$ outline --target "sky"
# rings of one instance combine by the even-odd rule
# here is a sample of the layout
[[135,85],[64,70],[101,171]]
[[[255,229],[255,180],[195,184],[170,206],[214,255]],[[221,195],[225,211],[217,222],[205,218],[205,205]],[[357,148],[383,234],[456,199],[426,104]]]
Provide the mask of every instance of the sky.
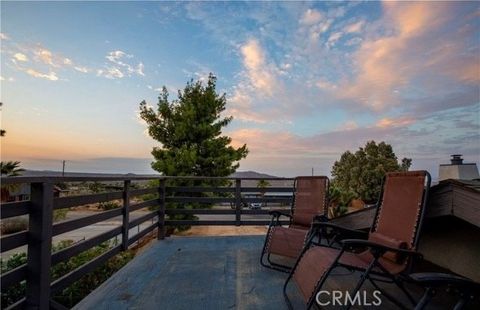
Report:
[[151,149],[159,144],[147,135],[145,125],[138,116],[139,102],[144,101],[155,107],[161,86],[166,86],[172,97],[191,79],[204,81],[211,71],[218,77],[217,89],[228,97],[226,115],[234,116],[234,121],[222,132],[232,137],[234,147],[246,143],[250,151],[248,157],[240,162],[240,170],[253,170],[279,176],[310,175],[313,167],[315,174],[330,175],[332,165],[345,150],[355,151],[369,140],[389,142],[399,158],[408,157],[414,159],[412,169],[427,169],[436,178],[439,163],[448,163],[450,154],[463,154],[466,162],[480,162],[480,2],[93,2],[9,2],[1,1],[1,128],[8,132],[1,140],[1,160],[19,160],[25,169],[60,170],[65,159],[67,171],[137,173],[153,173]]

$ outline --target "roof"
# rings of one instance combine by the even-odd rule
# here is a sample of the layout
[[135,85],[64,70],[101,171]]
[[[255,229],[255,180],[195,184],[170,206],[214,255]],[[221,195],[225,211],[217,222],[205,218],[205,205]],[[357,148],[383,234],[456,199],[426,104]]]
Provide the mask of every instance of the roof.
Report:
[[466,189],[475,191],[480,193],[480,179],[469,180],[465,180],[447,179],[448,180],[443,180],[439,182],[440,183],[435,186],[439,186],[450,184],[461,187]]

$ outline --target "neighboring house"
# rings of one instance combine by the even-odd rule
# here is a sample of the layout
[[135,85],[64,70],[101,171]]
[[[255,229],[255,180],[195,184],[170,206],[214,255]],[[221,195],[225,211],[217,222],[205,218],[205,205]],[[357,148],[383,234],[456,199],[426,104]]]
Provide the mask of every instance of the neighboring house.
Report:
[[19,185],[9,186],[2,186],[1,189],[1,202],[13,202],[18,201],[29,200],[30,198],[30,184],[17,184]]
[[[18,201],[29,200],[31,191],[30,184],[19,184],[14,186],[3,186],[1,189],[1,202],[14,202]],[[57,186],[53,186],[53,197],[60,197],[60,195],[69,192],[68,190],[63,190]]]

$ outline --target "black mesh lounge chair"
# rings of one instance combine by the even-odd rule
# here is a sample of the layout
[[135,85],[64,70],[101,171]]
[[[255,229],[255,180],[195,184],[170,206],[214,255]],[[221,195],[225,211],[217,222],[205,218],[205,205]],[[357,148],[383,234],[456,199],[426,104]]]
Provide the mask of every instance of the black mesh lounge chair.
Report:
[[416,283],[426,288],[424,294],[416,306],[414,310],[421,310],[426,309],[431,300],[437,295],[440,290],[449,290],[449,293],[455,295],[456,302],[453,308],[455,310],[463,309],[469,304],[476,303],[478,307],[480,292],[480,284],[463,277],[450,274],[440,273],[416,273],[409,276]]
[[[292,206],[292,215],[278,211],[271,211],[272,219],[266,237],[260,260],[263,266],[274,269],[287,272],[290,268],[284,264],[272,262],[271,258],[271,254],[296,259],[300,253],[304,245],[313,220],[323,221],[327,221],[327,208],[328,178],[324,176],[303,176],[295,178],[294,188],[295,188]],[[288,228],[280,225],[280,216],[290,217],[290,224]]]
[[[303,298],[308,310],[315,305],[316,296],[333,270],[337,268],[345,268],[351,271],[357,271],[361,273],[360,278],[350,295],[354,296],[360,289],[366,279],[387,298],[401,308],[406,308],[403,304],[392,296],[381,289],[377,282],[388,282],[396,284],[403,291],[414,306],[416,302],[404,287],[404,279],[403,274],[408,272],[414,259],[422,256],[416,250],[419,238],[430,182],[430,175],[425,171],[388,173],[385,179],[382,193],[379,202],[373,224],[368,234],[368,240],[356,239],[346,239],[341,241],[342,245],[341,250],[319,244],[312,246],[312,242],[307,243],[285,282],[284,289],[284,294],[288,307],[292,308],[286,290],[289,281],[293,279]],[[342,227],[329,223],[318,222],[312,225],[313,232],[319,234],[326,229],[342,231]]]

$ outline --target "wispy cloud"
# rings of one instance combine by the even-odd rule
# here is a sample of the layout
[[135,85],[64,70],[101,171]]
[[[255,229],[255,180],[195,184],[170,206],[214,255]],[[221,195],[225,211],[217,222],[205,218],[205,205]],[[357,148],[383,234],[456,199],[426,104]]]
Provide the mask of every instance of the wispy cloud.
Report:
[[15,53],[13,56],[15,60],[23,62],[27,62],[28,61],[28,57],[24,54],[20,53]]
[[25,72],[30,75],[37,78],[41,78],[46,79],[51,81],[55,81],[59,80],[55,72],[50,72],[47,74],[39,72],[33,69],[26,69],[26,71]]
[[478,53],[478,46],[473,50],[469,47],[473,29],[451,28],[453,17],[451,3],[401,2],[387,2],[383,5],[385,14],[379,25],[384,28],[390,29],[390,33],[383,36],[378,36],[379,28],[370,28],[359,48],[354,54],[355,72],[359,72],[354,78],[342,85],[343,91],[338,93],[339,97],[347,98],[360,103],[364,106],[377,111],[388,109],[404,103],[409,91],[422,85],[424,89],[435,87],[431,91],[432,98],[436,97],[435,90],[445,96],[445,92],[453,91],[464,82],[478,82],[480,78],[480,57]]
[[[60,53],[53,52],[40,44],[32,44],[20,42],[15,42],[9,37],[9,42],[5,46],[1,53],[11,54],[11,62],[16,70],[24,72],[33,77],[55,81],[61,80],[58,75],[58,71],[63,71],[72,70],[83,73],[87,73],[91,71],[88,67],[79,65],[70,58],[64,56]],[[41,73],[46,71],[49,73]]]
[[129,77],[133,75],[145,76],[144,69],[144,65],[142,62],[134,63],[133,64],[134,56],[123,51],[119,50],[115,50],[108,53],[105,57],[108,61],[102,69],[97,69],[97,76],[103,76],[109,79],[119,79],[125,77]]
[[243,63],[246,70],[246,74],[252,86],[261,92],[270,96],[274,94],[275,87],[278,83],[275,79],[273,72],[275,70],[272,64],[267,63],[263,50],[257,40],[251,39],[241,46],[241,51],[243,58]]

